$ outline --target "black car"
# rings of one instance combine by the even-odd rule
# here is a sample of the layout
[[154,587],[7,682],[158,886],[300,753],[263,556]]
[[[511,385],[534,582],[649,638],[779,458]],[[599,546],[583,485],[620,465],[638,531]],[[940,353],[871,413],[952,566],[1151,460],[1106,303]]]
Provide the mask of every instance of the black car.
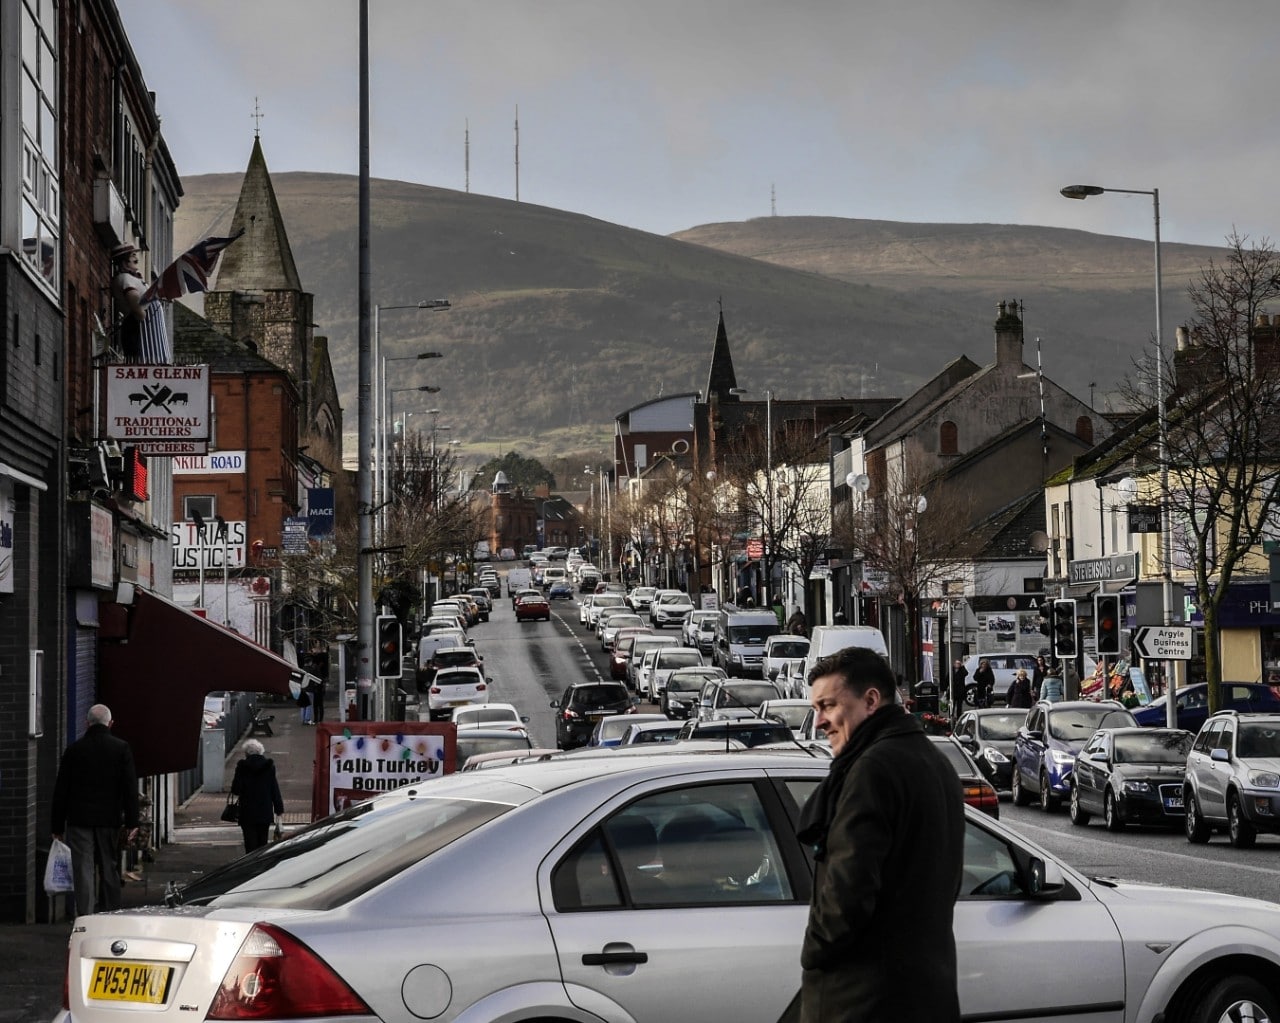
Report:
[[971,710],[962,715],[954,729],[955,736],[975,760],[986,779],[999,791],[1007,791],[1011,788],[1014,740],[1021,725],[1026,721],[1026,711],[1021,709],[992,708]]
[[1187,759],[1194,741],[1192,733],[1180,729],[1135,727],[1104,729],[1095,732],[1076,759],[1070,805],[1070,818],[1073,824],[1085,826],[1095,813],[1101,814],[1109,831],[1120,831],[1126,824],[1137,823],[1181,827],[1184,821],[1183,781]]
[[620,682],[575,683],[566,689],[559,700],[551,701],[550,705],[555,711],[557,748],[568,749],[586,745],[598,721],[603,717],[634,712],[634,706],[628,688]]

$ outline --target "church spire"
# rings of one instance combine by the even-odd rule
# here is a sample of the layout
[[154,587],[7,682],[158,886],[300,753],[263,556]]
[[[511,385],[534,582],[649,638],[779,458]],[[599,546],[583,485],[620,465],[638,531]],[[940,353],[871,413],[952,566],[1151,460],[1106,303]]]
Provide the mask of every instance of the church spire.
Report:
[[224,252],[216,283],[217,291],[261,291],[284,290],[301,292],[302,288],[282,217],[259,140],[256,135],[229,233],[245,230],[244,238]]
[[729,391],[738,388],[728,342],[723,311],[721,307],[708,379],[705,400],[710,401],[713,394],[722,402],[737,402],[740,398]]

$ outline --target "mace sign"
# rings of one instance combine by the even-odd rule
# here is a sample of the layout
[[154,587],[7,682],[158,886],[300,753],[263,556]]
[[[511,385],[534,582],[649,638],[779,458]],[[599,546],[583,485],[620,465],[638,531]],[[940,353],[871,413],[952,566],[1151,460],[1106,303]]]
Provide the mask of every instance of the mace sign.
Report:
[[128,364],[106,366],[107,437],[138,447],[143,453],[164,456],[206,453],[210,435],[210,375],[208,365],[185,366]]

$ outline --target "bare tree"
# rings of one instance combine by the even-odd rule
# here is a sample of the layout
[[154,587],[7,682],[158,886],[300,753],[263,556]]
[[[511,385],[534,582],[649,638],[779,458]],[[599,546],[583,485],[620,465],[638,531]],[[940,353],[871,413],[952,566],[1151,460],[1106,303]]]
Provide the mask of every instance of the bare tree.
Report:
[[1145,488],[1159,500],[1159,478],[1167,476],[1170,490],[1164,499],[1173,565],[1161,565],[1165,573],[1178,569],[1191,572],[1205,631],[1205,664],[1211,710],[1220,707],[1221,663],[1219,645],[1220,609],[1234,577],[1266,572],[1258,553],[1262,542],[1277,535],[1276,505],[1280,480],[1280,426],[1275,415],[1280,399],[1280,330],[1262,314],[1280,299],[1280,257],[1267,239],[1253,244],[1233,231],[1221,262],[1211,260],[1188,289],[1194,316],[1187,329],[1188,346],[1159,368],[1172,385],[1166,406],[1165,459],[1160,464],[1157,425],[1135,438],[1134,458],[1148,474]]

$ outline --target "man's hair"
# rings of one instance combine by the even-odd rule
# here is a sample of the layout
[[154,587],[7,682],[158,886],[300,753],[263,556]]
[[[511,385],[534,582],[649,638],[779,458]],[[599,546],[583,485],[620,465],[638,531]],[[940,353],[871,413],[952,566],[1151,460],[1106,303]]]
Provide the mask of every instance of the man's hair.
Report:
[[856,696],[863,696],[868,689],[874,688],[878,690],[884,703],[893,704],[896,699],[896,682],[888,664],[881,655],[868,648],[855,646],[845,648],[819,659],[809,673],[807,680],[811,687],[820,677],[837,674]]
[[246,756],[253,755],[264,755],[265,749],[262,743],[255,739],[248,739],[243,745],[243,750]]
[[100,724],[105,725],[110,725],[113,719],[111,711],[105,704],[96,704],[90,707],[87,716],[88,725]]

